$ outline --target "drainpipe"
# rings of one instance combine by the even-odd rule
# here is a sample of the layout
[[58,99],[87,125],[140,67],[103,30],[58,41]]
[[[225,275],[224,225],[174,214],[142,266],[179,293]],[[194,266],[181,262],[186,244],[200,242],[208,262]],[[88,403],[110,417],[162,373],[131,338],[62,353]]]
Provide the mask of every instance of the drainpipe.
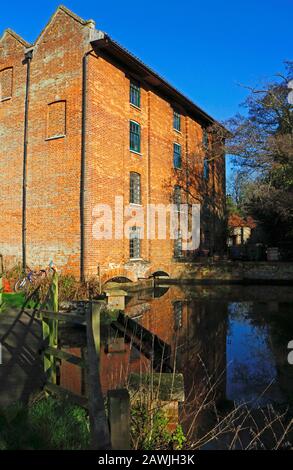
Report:
[[28,138],[28,116],[29,106],[30,72],[30,66],[32,58],[33,51],[31,50],[25,53],[25,58],[23,62],[27,67],[26,72],[26,86],[24,118],[24,136],[23,159],[23,173],[22,196],[22,268],[25,273],[27,263],[26,262],[26,211],[27,189],[27,160]]
[[87,73],[88,55],[93,52],[93,48],[91,50],[84,54],[82,62],[82,121],[81,144],[81,169],[80,192],[80,279],[82,283],[85,279],[85,264],[84,260],[85,256],[85,189],[86,157],[86,128],[87,106]]
[[215,183],[215,179],[216,175],[215,176],[216,168],[216,164],[215,159],[213,159],[212,164],[213,178],[212,183],[213,181],[213,186],[212,190],[213,194],[213,239],[213,256],[218,250],[218,246],[216,246],[216,223],[217,213],[216,215],[217,207],[217,199]]

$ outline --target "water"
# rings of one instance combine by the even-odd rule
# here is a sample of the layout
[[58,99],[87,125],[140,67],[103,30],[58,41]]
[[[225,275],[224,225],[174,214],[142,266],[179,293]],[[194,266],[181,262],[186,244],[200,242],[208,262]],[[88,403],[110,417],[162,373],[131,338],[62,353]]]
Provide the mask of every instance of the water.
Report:
[[[261,406],[270,403],[281,403],[286,402],[286,396],[281,387],[278,380],[278,359],[275,355],[271,345],[270,328],[269,323],[259,324],[254,324],[253,316],[258,307],[258,303],[248,302],[234,302],[228,304],[228,324],[227,345],[226,349],[227,353],[227,370],[226,393],[227,398],[239,402],[249,402],[251,406]],[[262,318],[265,319],[265,310]]]
[[[288,364],[288,342],[293,339],[293,293],[291,287],[271,286],[162,286],[154,291],[146,291],[127,297],[126,302],[125,314],[156,336],[158,341],[171,353],[162,366],[164,371],[174,370],[184,374],[185,402],[181,409],[181,421],[186,429],[190,428],[195,413],[201,409],[194,432],[197,436],[215,419],[208,414],[215,407],[226,413],[239,404],[247,403],[249,409],[256,410],[271,405],[282,407],[293,403],[293,367]],[[147,345],[145,351],[141,354],[139,342],[122,340],[118,348],[115,342],[117,335],[109,323],[103,327],[101,358],[101,380],[104,393],[109,389],[124,386],[131,373],[148,373],[154,363]],[[79,369],[69,364],[63,364],[61,368],[60,384],[77,393],[85,393],[84,379]],[[84,346],[77,331],[76,339],[64,341],[74,354],[84,355]],[[160,370],[160,361],[156,362],[156,369]]]
[[[237,402],[248,402],[255,407],[272,403],[286,403],[292,396],[292,380],[293,368],[288,365],[287,358],[288,354],[287,345],[293,334],[293,294],[290,288],[269,286],[265,287],[254,287],[250,286],[234,287],[230,286],[210,287],[173,286],[166,292],[162,290],[151,294],[157,298],[148,298],[147,294],[143,293],[127,300],[126,314],[136,319],[145,327],[154,333],[171,346],[172,353],[177,352],[177,369],[185,374],[186,384],[200,382],[204,373],[208,377],[214,377],[214,383],[219,379],[219,388],[223,398]],[[199,373],[198,380],[195,373]],[[287,373],[287,380],[283,379]]]
[[[100,359],[100,373],[102,389],[106,396],[107,390],[129,386],[129,378],[135,374],[140,380],[154,372],[168,381],[172,371],[182,374],[184,381],[184,400],[170,404],[170,382],[165,388],[169,405],[168,411],[173,429],[180,422],[190,442],[200,448],[252,448],[256,443],[259,448],[274,448],[283,436],[289,419],[293,417],[293,366],[288,363],[288,343],[293,340],[293,288],[282,286],[221,286],[163,285],[158,288],[127,296],[125,311],[115,328],[113,322],[115,317],[107,315],[102,318]],[[39,354],[42,338],[41,324],[34,321],[29,312],[20,314],[17,309],[8,308],[1,317],[0,330],[3,363],[0,368],[0,405],[4,407],[17,400],[27,402],[31,394],[39,391],[42,381],[42,359]],[[81,395],[87,395],[86,370],[62,360],[58,382],[64,388]],[[60,324],[59,347],[81,357],[86,356],[86,336],[84,327],[71,327]],[[132,320],[132,332],[129,323],[125,331],[122,324],[126,317]],[[266,432],[258,440],[259,429],[265,428]],[[286,410],[286,418],[276,419],[276,414],[283,414]],[[274,422],[273,428],[267,426],[268,420]],[[239,424],[242,428],[240,432],[234,433]],[[140,328],[134,335],[133,328]]]

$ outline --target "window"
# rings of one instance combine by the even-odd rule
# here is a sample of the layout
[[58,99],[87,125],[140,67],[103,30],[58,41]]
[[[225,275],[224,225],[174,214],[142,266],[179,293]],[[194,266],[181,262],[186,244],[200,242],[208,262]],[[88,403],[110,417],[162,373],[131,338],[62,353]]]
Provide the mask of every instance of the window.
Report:
[[182,327],[183,319],[183,304],[181,301],[177,301],[173,303],[174,320],[174,324],[175,330],[177,330]]
[[176,143],[174,143],[173,156],[173,164],[175,168],[181,168],[181,145]]
[[[205,155],[204,159],[203,168],[203,175],[204,179],[208,180],[209,178],[209,162],[207,157]],[[208,148],[208,134],[206,129],[203,129],[202,132],[202,145],[205,152],[207,152]]]
[[207,158],[204,158],[203,174],[204,178],[204,179],[208,179],[209,177],[209,162]]
[[181,187],[177,185],[174,188],[173,198],[173,202],[177,207],[178,212],[180,210],[181,198]]
[[182,130],[181,129],[181,118],[180,114],[176,111],[174,111],[173,114],[173,128],[178,131]]
[[202,134],[202,143],[204,150],[207,150],[208,148],[208,134],[206,129],[203,129]]
[[64,137],[66,133],[66,101],[59,101],[48,104],[48,108],[47,135],[47,138],[53,138]]
[[141,178],[140,174],[131,171],[130,176],[130,203],[135,204],[141,204]]
[[133,121],[130,121],[130,150],[135,152],[140,153],[141,149],[141,136],[140,125],[137,123]]
[[140,228],[138,227],[131,227],[130,232],[129,240],[130,246],[130,258],[133,259],[137,259],[141,257],[141,245],[140,232]]
[[130,103],[135,106],[140,108],[140,87],[139,83],[132,81],[130,83]]
[[3,101],[11,98],[12,96],[12,84],[13,68],[12,67],[8,68],[7,68],[0,71],[0,101]]

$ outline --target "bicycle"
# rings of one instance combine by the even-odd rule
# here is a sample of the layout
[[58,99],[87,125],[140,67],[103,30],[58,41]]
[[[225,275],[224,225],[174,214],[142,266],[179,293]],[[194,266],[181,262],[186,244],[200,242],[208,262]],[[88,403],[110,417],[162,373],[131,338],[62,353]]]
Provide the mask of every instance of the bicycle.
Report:
[[40,269],[39,271],[31,270],[29,267],[29,270],[25,277],[22,278],[17,281],[14,286],[14,291],[17,292],[21,292],[26,290],[29,285],[31,285],[36,284],[40,282],[44,279],[47,278],[50,273],[52,273],[56,272],[56,268],[53,263],[52,260],[45,269]]

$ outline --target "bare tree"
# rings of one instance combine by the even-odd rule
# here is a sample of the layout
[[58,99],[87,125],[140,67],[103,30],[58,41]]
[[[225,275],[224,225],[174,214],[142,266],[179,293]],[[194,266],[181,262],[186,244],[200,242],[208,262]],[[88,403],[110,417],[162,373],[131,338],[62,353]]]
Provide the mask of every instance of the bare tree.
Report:
[[[226,143],[226,152],[234,156],[233,160],[234,168],[242,181],[240,189],[241,204],[245,211],[259,220],[271,234],[273,243],[288,240],[293,236],[293,116],[292,111],[293,107],[288,98],[290,90],[288,86],[293,76],[293,62],[286,62],[286,74],[278,74],[273,81],[260,88],[248,88],[250,93],[244,105],[247,111],[247,116],[238,115],[226,122],[231,134]],[[239,201],[239,194],[236,195]]]
[[203,137],[202,141],[197,143],[197,147],[194,151],[182,156],[180,169],[174,168],[169,178],[166,179],[164,184],[170,195],[170,202],[178,202],[178,189],[180,189],[180,202],[190,205],[195,204],[201,204],[201,224],[202,232],[201,236],[202,244],[202,248],[208,249],[211,254],[215,251],[221,251],[224,249],[226,229],[225,198],[225,139],[228,134],[227,130],[220,124],[216,123],[203,129]]

